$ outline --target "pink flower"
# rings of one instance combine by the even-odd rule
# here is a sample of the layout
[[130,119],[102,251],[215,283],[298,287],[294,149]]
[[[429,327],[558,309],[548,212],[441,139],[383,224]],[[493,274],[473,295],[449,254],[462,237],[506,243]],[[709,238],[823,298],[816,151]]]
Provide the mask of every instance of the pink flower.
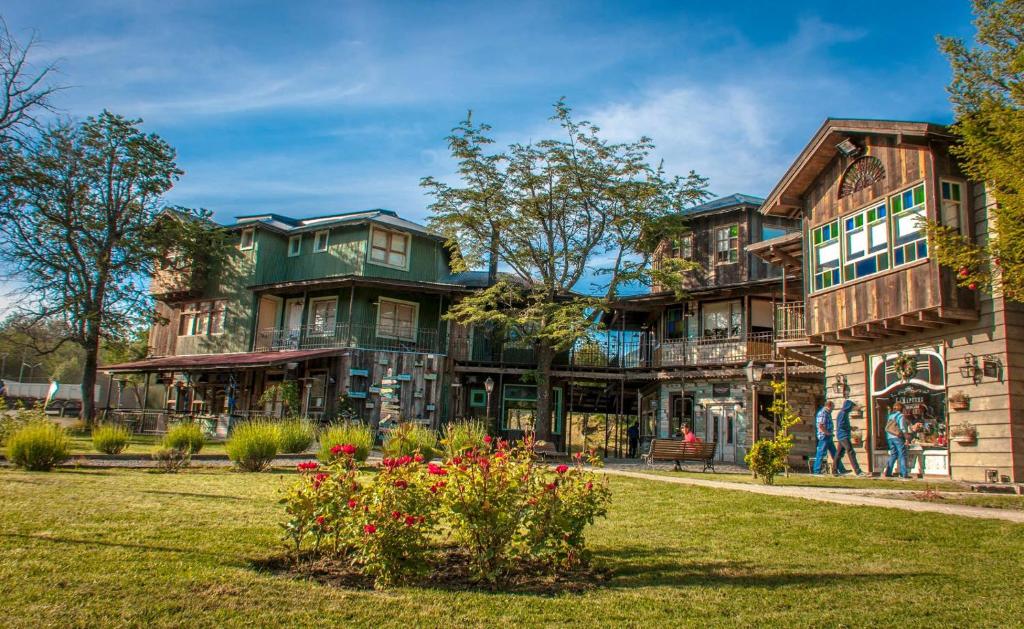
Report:
[[355,445],[351,444],[346,444],[341,446],[341,452],[349,456],[354,455],[357,449]]
[[593,488],[593,483],[591,482],[587,482],[586,485],[586,489],[588,490],[592,490]]
[[368,534],[372,534],[376,532],[377,528],[374,524],[370,523],[372,524],[368,524],[363,527],[364,533]]
[[558,466],[557,466],[555,471],[559,474],[563,474],[567,472],[569,468],[566,464],[562,464]]
[[297,469],[304,472],[307,471],[311,471],[315,470],[319,468],[319,464],[314,461],[304,461],[297,464]]
[[490,435],[485,435],[483,439],[483,441],[487,444],[491,444],[493,439]]

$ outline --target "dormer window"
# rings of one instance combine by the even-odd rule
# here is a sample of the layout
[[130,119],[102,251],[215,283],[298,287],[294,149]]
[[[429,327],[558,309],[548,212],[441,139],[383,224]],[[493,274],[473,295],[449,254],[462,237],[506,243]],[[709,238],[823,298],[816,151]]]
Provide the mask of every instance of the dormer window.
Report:
[[294,257],[300,255],[301,249],[302,235],[297,235],[289,237],[288,248],[288,257]]
[[251,250],[254,246],[254,238],[255,228],[248,228],[243,230],[242,229],[239,247],[242,250]]
[[371,227],[370,240],[369,261],[374,264],[396,268],[408,271],[409,255],[409,235],[404,233],[385,230],[374,226]]
[[316,232],[314,236],[314,241],[313,252],[322,252],[327,251],[329,240],[329,230],[322,230]]

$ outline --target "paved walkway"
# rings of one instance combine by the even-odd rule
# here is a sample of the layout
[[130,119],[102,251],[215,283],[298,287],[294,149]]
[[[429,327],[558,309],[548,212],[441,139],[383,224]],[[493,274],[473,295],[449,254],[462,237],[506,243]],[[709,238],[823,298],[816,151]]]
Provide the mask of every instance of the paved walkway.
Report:
[[761,494],[806,499],[839,504],[891,508],[917,512],[930,512],[976,518],[995,519],[1024,524],[1024,511],[935,503],[882,497],[886,494],[908,494],[905,490],[811,487],[750,484],[682,477],[675,477],[609,468],[602,471],[608,474],[678,484],[747,492]]

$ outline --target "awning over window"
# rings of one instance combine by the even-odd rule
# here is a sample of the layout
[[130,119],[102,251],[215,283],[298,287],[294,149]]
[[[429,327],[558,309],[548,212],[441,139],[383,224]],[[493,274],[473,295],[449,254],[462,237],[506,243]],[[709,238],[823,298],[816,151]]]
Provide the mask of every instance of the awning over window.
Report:
[[342,348],[331,348],[327,349],[270,351],[260,352],[172,356],[154,358],[100,367],[100,370],[109,373],[139,373],[163,371],[201,371],[267,367],[293,362],[299,362],[331,355],[340,355],[348,350]]

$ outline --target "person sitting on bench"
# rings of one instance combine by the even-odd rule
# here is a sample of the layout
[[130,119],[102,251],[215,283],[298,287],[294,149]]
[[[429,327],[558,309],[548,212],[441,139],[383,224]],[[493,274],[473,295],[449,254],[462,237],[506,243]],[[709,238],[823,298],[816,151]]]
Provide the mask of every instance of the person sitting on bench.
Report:
[[689,425],[684,425],[682,428],[683,437],[683,441],[689,443],[698,443],[702,440],[690,429]]

